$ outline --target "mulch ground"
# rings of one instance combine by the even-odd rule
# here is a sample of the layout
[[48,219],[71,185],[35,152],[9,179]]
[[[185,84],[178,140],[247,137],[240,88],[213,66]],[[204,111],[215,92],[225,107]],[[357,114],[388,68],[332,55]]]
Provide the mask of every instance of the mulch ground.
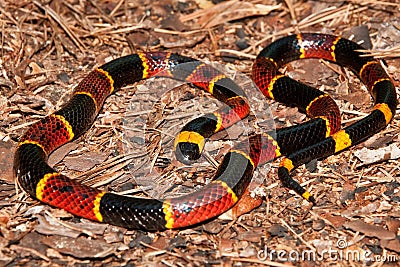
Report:
[[[231,212],[204,224],[186,229],[150,233],[87,221],[40,203],[27,196],[14,180],[12,169],[14,151],[19,137],[32,123],[56,110],[67,101],[74,87],[94,68],[114,58],[140,51],[170,51],[215,63],[240,82],[249,85],[252,61],[264,46],[282,36],[300,32],[318,32],[338,34],[361,42],[370,53],[382,59],[399,92],[400,77],[400,5],[396,0],[386,1],[353,0],[349,1],[216,1],[196,0],[128,1],[119,0],[99,1],[56,0],[44,1],[15,1],[5,0],[0,3],[0,266],[262,266],[398,266],[400,259],[400,137],[400,118],[397,114],[389,127],[369,140],[342,153],[306,165],[296,171],[295,177],[316,196],[318,205],[313,207],[294,193],[282,187],[276,173],[278,161],[258,168],[253,189],[261,205],[248,213],[238,216]],[[108,99],[94,125],[83,137],[57,150],[50,158],[50,164],[63,173],[86,184],[125,195],[161,197],[175,196],[195,190],[208,182],[223,156],[236,141],[245,138],[246,131],[255,127],[266,130],[297,124],[307,120],[298,111],[264,99],[253,87],[247,86],[253,110],[252,121],[212,137],[200,162],[186,167],[172,158],[171,153],[174,136],[186,122],[222,106],[205,93],[190,86],[170,83],[156,79],[125,88]],[[293,77],[330,93],[341,108],[343,124],[347,125],[365,116],[372,106],[371,98],[356,77],[343,68],[319,60],[306,60],[289,64],[284,71]]]

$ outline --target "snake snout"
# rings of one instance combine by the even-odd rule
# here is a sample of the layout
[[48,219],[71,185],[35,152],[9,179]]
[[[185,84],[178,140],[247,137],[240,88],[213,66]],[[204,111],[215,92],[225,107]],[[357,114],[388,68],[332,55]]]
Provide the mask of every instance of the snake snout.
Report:
[[177,160],[187,165],[189,165],[200,158],[201,154],[200,153],[198,144],[187,142],[181,142],[183,143],[179,143],[176,147],[175,154]]

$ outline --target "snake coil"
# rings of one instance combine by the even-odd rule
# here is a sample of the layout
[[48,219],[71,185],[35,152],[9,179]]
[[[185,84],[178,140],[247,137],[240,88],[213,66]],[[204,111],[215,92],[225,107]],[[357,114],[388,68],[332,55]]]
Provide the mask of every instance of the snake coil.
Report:
[[[361,47],[354,42],[331,35],[310,33],[289,36],[278,40],[267,47],[259,54],[253,66],[253,80],[266,97],[297,107],[313,119],[303,124],[277,130],[276,135],[258,134],[249,137],[249,145],[242,143],[231,149],[223,159],[214,176],[213,181],[194,193],[181,197],[162,200],[127,197],[102,191],[79,183],[56,171],[47,164],[47,158],[56,148],[79,137],[91,126],[107,97],[122,87],[156,75],[187,81],[199,87],[228,106],[196,119],[185,125],[177,137],[175,144],[177,158],[185,162],[197,159],[203,149],[205,140],[213,134],[232,125],[249,114],[250,107],[242,89],[224,75],[208,65],[191,58],[164,52],[140,53],[119,58],[103,65],[87,75],[75,89],[72,97],[61,109],[33,124],[20,139],[15,155],[14,172],[24,190],[36,199],[84,218],[130,228],[153,230],[185,227],[200,223],[217,216],[235,205],[248,185],[257,166],[282,155],[287,155],[281,162],[278,173],[283,185],[295,191],[311,202],[315,202],[314,198],[289,175],[292,170],[312,159],[331,155],[361,142],[385,128],[393,118],[397,104],[395,87],[379,62],[370,57],[362,57]],[[279,68],[288,62],[304,58],[319,58],[340,64],[354,72],[367,87],[375,101],[372,111],[369,115],[344,129],[340,129],[340,112],[334,101],[325,93],[295,81],[279,72]]]

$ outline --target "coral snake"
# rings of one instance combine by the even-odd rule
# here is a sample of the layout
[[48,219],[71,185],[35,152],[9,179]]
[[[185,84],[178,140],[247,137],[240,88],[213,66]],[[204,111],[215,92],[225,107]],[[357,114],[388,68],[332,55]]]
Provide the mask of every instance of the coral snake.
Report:
[[[315,203],[315,199],[289,175],[294,168],[313,159],[331,155],[363,141],[385,128],[395,115],[397,100],[394,85],[378,61],[369,56],[362,56],[361,47],[352,41],[326,34],[307,33],[284,37],[267,46],[258,56],[253,66],[253,80],[266,97],[297,107],[313,119],[303,124],[277,130],[276,135],[256,134],[250,136],[247,143],[241,143],[231,149],[222,160],[211,182],[199,190],[185,196],[163,200],[128,197],[102,191],[79,183],[59,173],[47,164],[48,155],[58,147],[80,136],[91,126],[107,97],[112,93],[124,86],[157,75],[191,82],[227,105],[223,108],[187,123],[176,138],[175,146],[178,160],[191,161],[199,157],[207,138],[247,116],[251,110],[243,90],[224,75],[208,65],[191,58],[165,52],[140,53],[118,58],[94,70],[83,79],[75,89],[72,97],[61,109],[33,124],[21,138],[15,153],[14,168],[15,174],[24,190],[37,199],[81,217],[129,228],[152,230],[187,227],[215,217],[231,208],[240,198],[250,181],[256,166],[285,154],[277,172],[284,186],[295,191],[308,200]],[[318,58],[327,60],[348,68],[357,75],[366,86],[375,101],[371,113],[352,125],[340,129],[340,112],[334,101],[325,93],[297,82],[280,73],[278,69],[288,62],[304,58]]]

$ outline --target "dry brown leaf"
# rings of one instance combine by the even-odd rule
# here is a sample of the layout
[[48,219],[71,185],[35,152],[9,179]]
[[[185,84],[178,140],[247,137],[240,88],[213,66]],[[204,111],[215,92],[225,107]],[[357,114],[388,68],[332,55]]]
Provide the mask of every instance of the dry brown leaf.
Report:
[[65,157],[67,155],[72,151],[76,149],[77,149],[78,145],[76,142],[70,142],[72,143],[68,143],[62,146],[53,152],[49,157],[49,158],[48,162],[49,166],[53,166],[63,160]]
[[378,210],[381,205],[381,203],[380,203],[376,201],[376,202],[369,203],[364,206],[360,207],[358,206],[350,206],[346,209],[341,212],[341,215],[347,217],[347,218],[351,218],[357,216],[368,215],[373,214]]
[[390,250],[400,253],[400,240],[396,239],[392,239],[394,240],[381,240],[380,244],[384,247]]
[[2,175],[0,176],[0,180],[3,180],[11,183],[12,182],[14,181],[13,166],[13,158],[14,157],[10,156],[14,154],[14,148],[15,144],[14,143],[9,141],[7,142],[0,140],[0,162],[3,164],[0,164],[0,171]]
[[400,227],[400,220],[392,218],[388,218],[386,222],[387,228],[388,226],[389,231],[391,231],[397,234],[398,231]]
[[181,20],[185,21],[199,17],[200,17],[198,22],[202,28],[209,28],[226,23],[227,22],[240,19],[254,16],[259,15],[266,15],[272,11],[281,8],[281,4],[277,5],[271,5],[255,4],[248,2],[233,0],[232,1],[222,2],[210,8],[193,13],[187,16],[182,17]]
[[391,144],[388,146],[382,147],[378,149],[369,149],[365,147],[361,149],[354,152],[354,154],[363,164],[364,165],[371,164],[383,161],[390,160],[395,160],[399,158],[400,158],[400,148],[396,145],[398,144]]
[[348,219],[344,217],[338,215],[326,214],[319,215],[326,220],[333,226],[336,228],[341,228],[343,225]]
[[73,238],[60,236],[52,236],[48,237],[43,237],[40,241],[48,246],[61,253],[73,256],[77,258],[103,258],[112,254],[115,252],[115,246],[107,243],[101,240],[88,239],[81,237],[77,238]]
[[71,169],[79,171],[87,171],[106,160],[109,154],[100,152],[93,151],[93,152],[90,151],[82,155],[75,157],[70,157],[65,159],[65,163],[68,168]]
[[355,220],[357,221],[351,221],[344,224],[345,227],[357,232],[360,232],[368,236],[375,237],[376,237],[383,240],[391,240],[396,238],[396,234],[388,230],[387,230],[380,226],[372,225],[366,223],[360,220]]

